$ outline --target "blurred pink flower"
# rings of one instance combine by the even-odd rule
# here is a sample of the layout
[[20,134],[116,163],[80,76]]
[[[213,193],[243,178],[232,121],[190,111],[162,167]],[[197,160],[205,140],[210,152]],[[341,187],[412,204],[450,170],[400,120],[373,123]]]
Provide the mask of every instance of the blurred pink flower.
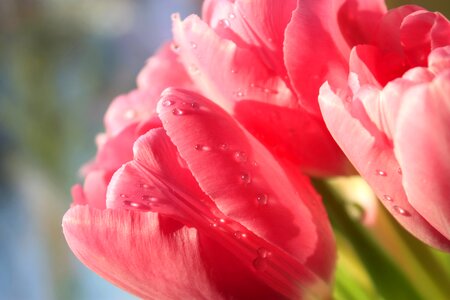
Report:
[[[340,22],[342,35],[348,46],[354,46],[346,56],[339,56],[333,50],[324,57],[324,63],[330,64],[330,74],[324,78],[329,81],[320,88],[320,107],[330,132],[358,171],[370,184],[387,209],[407,230],[426,243],[443,250],[450,251],[450,204],[448,197],[450,190],[450,166],[449,162],[450,142],[450,23],[442,14],[430,12],[417,6],[404,6],[391,10],[378,19],[369,18],[372,26],[361,24],[356,27],[349,27]],[[316,51],[309,53],[310,57],[316,57]],[[365,39],[360,33],[366,31]]]

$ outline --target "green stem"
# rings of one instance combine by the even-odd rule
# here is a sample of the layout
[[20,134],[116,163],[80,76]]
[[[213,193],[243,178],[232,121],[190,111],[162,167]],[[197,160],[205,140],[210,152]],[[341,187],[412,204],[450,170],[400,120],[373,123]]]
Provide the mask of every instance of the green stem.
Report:
[[395,263],[377,243],[366,229],[360,223],[349,216],[344,206],[344,201],[341,197],[327,182],[323,181],[313,180],[313,184],[323,197],[324,202],[333,225],[339,229],[351,243],[364,266],[372,281],[377,290],[383,298],[388,300],[393,299],[398,300],[402,299],[413,300],[418,300],[423,299],[420,294]]

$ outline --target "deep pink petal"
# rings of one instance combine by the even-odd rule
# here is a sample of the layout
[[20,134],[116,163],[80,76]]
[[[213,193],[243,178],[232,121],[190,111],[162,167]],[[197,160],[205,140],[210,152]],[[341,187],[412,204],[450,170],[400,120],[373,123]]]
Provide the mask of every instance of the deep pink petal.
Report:
[[84,264],[103,277],[118,286],[136,295],[145,299],[223,299],[210,282],[207,271],[204,267],[200,254],[197,231],[193,229],[183,228],[170,234],[164,234],[161,222],[155,213],[139,213],[123,210],[99,210],[83,206],[75,206],[66,213],[63,219],[63,229],[67,242],[74,253]]
[[[225,263],[240,261],[238,269],[242,268],[246,270],[241,276],[251,278],[246,282],[253,285],[242,291],[238,295],[250,295],[261,297],[261,291],[265,291],[262,295],[275,295],[268,287],[272,287],[276,291],[289,297],[295,297],[308,292],[312,283],[319,284],[319,293],[327,291],[320,279],[292,257],[274,245],[262,239],[238,222],[239,220],[223,214],[199,188],[188,169],[184,169],[185,162],[179,157],[175,147],[161,129],[153,129],[139,139],[134,146],[134,160],[126,164],[115,173],[108,188],[107,201],[108,207],[121,208],[142,211],[151,211],[170,216],[190,226],[197,228],[206,238],[203,242],[204,253],[211,251],[215,253],[227,253],[222,261],[216,262],[207,259],[214,273],[227,270]],[[270,263],[264,272],[258,272],[260,261],[258,257],[258,252],[269,253],[274,262],[273,269]],[[232,287],[241,284],[236,282],[235,278],[230,278],[225,282],[219,283],[220,290],[228,294],[236,296]],[[195,151],[210,151],[203,145],[194,145]],[[292,285],[291,279],[301,286],[307,286],[306,291],[300,291],[296,285]],[[192,108],[188,103],[182,103],[183,108],[200,109],[199,107]],[[265,283],[260,291],[253,288],[262,285],[261,281]],[[284,270],[280,279],[279,270]],[[264,258],[261,262],[265,265],[265,253]],[[213,245],[221,245],[219,249]],[[324,267],[330,270],[332,266]],[[255,260],[258,265],[254,268]],[[276,229],[266,228],[272,231]]]
[[[304,172],[318,176],[329,176],[339,174],[348,174],[352,169],[347,160],[329,133],[324,124],[322,119],[315,118],[302,109],[291,109],[254,101],[241,101],[235,105],[235,116],[239,122],[274,154],[277,158],[286,159],[294,163],[299,165]],[[268,124],[273,124],[273,126],[268,126]]]
[[86,176],[83,187],[84,194],[86,199],[86,203],[91,207],[102,209],[106,208],[106,192],[107,186],[112,176],[112,172],[109,172],[101,170],[96,170],[91,172]]
[[[379,82],[385,82],[383,74],[380,74],[378,69],[381,63],[382,59],[381,54],[376,46],[368,45],[358,45],[352,49],[349,60],[349,67],[351,72],[358,74],[358,78],[360,85],[368,84],[381,87]],[[381,76],[382,77],[379,81],[378,78]]]
[[400,32],[400,37],[401,43],[410,66],[427,66],[427,59],[430,52],[435,48],[448,45],[450,44],[450,23],[441,14],[424,11],[417,11],[405,17],[401,25]]
[[448,158],[450,150],[450,70],[437,77],[429,86],[425,84],[409,89],[404,96],[404,101],[408,103],[403,106],[399,114],[397,128],[395,136],[395,152],[403,171],[403,184],[410,203],[419,213],[443,235],[450,240],[450,202],[448,198],[450,191],[450,166]]
[[366,114],[365,109],[357,97],[350,103],[333,92],[327,83],[321,89],[319,98],[324,119],[331,133],[347,156],[362,176],[366,179],[389,212],[409,231],[424,242],[441,249],[450,249],[450,241],[434,228],[428,221],[423,218],[409,202],[402,186],[402,170],[394,155],[392,146],[387,138],[372,122]]
[[[386,5],[384,0],[346,0],[338,11],[338,19],[339,27],[345,39],[350,46],[354,46],[360,44],[368,44],[372,42],[374,33],[376,32],[380,20],[387,10]],[[337,3],[340,1],[332,1]]]
[[269,70],[253,51],[245,48],[241,48],[233,42],[221,37],[205,23],[196,16],[191,16],[182,21],[176,15],[173,24],[174,39],[180,47],[179,51],[181,59],[190,72],[191,77],[203,94],[213,99],[223,107],[230,111],[235,102],[244,99],[256,99],[260,101],[288,107],[297,106],[297,101],[281,78],[273,71]]
[[[167,90],[158,106],[158,113],[169,136],[176,146],[202,188],[215,202],[218,208],[230,218],[237,221],[261,237],[279,246],[298,258],[300,262],[305,261],[315,252],[319,238],[329,238],[316,236],[315,218],[305,202],[313,201],[320,205],[317,198],[308,200],[300,198],[293,184],[284,172],[282,167],[277,163],[267,150],[221,109],[211,102],[197,94],[179,90]],[[320,248],[321,256],[333,255],[334,248]],[[195,110],[185,105],[186,101],[194,101],[199,105]],[[303,182],[305,188],[311,187],[308,182]],[[328,265],[323,268],[332,269],[332,265]],[[193,128],[188,133],[185,128]],[[285,220],[281,224],[280,219]]]
[[335,1],[331,0],[327,1],[307,0],[303,1],[298,1],[298,5],[285,32],[284,55],[286,68],[292,85],[304,107],[309,111],[319,116],[320,114],[317,98],[320,86],[326,80],[330,81],[333,85],[342,86],[346,86],[347,69],[347,61],[350,51],[349,46],[343,37],[339,29],[337,18],[337,13],[344,1]]

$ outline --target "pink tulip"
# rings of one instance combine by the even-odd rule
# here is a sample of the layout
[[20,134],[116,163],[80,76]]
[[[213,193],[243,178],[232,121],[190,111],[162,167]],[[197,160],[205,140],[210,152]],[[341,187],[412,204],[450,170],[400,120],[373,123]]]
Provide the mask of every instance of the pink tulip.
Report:
[[[64,217],[63,228],[68,244],[79,259],[106,279],[140,297],[147,299],[298,299],[316,296],[321,298],[328,294],[335,262],[335,243],[325,211],[319,198],[306,177],[301,176],[290,164],[281,164],[258,141],[217,105],[197,94],[183,90],[168,89],[157,105],[157,122],[151,118],[138,124],[145,124],[145,134],[134,126],[131,135],[141,134],[134,143],[132,159],[120,166],[111,179],[97,175],[109,168],[110,164],[99,160],[96,170],[89,170],[83,190],[80,186],[74,189],[75,203]],[[119,153],[128,142],[111,142],[103,145],[99,151]],[[92,192],[99,181],[106,186],[106,194]]]
[[[450,31],[450,22],[439,13],[433,13],[416,6],[404,6],[389,11],[379,18],[379,14],[369,10],[366,14],[377,18],[364,18],[360,15],[348,15],[342,18],[350,22],[339,22],[338,39],[335,34],[336,27],[327,27],[330,23],[322,20],[323,31],[334,37],[325,49],[302,53],[301,61],[320,60],[319,64],[328,68],[323,79],[328,81],[320,88],[320,107],[327,126],[339,145],[361,175],[367,180],[390,213],[411,233],[426,243],[446,251],[450,251],[450,202],[448,198],[450,191]],[[299,14],[292,18],[299,24],[306,20]],[[324,51],[324,56],[317,59],[317,51]],[[313,110],[316,103],[310,103]],[[342,48],[346,51],[336,51]]]
[[[293,55],[290,50],[283,47],[289,39],[288,29],[292,24],[291,15],[299,4],[293,0],[284,0],[281,5],[279,0],[237,1],[206,0],[203,7],[203,20],[193,14],[182,21],[177,14],[173,14],[174,47],[199,92],[214,101],[231,114],[249,131],[267,147],[277,158],[289,160],[300,166],[303,171],[313,176],[325,176],[351,173],[353,169],[329,133],[319,113],[306,110],[301,104],[303,95],[297,92],[297,85],[305,85],[295,81],[290,72],[289,57]],[[302,69],[303,74],[309,73]]]

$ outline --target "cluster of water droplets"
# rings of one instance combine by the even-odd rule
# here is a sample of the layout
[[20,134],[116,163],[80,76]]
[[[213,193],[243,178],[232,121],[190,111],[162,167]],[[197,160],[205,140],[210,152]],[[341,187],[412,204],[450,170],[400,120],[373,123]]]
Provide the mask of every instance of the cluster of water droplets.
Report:
[[[181,103],[183,107],[174,107],[172,110],[172,114],[176,116],[182,116],[194,111],[196,111],[200,109],[200,105],[196,102],[183,102]],[[176,101],[169,99],[167,99],[162,102],[162,106],[166,107],[170,107],[177,103],[176,102]]]
[[[382,196],[382,200],[387,203],[391,203],[389,204],[392,205],[392,209],[398,214],[406,217],[411,215],[410,214],[406,209],[405,209],[398,205],[394,204],[396,202],[395,201],[394,197],[388,194],[385,194]],[[388,177],[388,176],[387,172],[383,170],[377,169],[375,172],[376,175],[382,177]],[[402,176],[402,171],[400,167],[397,170],[398,175]]]
[[138,186],[142,192],[137,195],[133,195],[133,197],[127,194],[120,194],[120,198],[123,198],[122,202],[125,208],[133,210],[144,211],[144,212],[149,211],[153,208],[159,204],[160,200],[159,198],[154,196],[149,193],[152,188],[149,184],[144,183],[140,183]]

